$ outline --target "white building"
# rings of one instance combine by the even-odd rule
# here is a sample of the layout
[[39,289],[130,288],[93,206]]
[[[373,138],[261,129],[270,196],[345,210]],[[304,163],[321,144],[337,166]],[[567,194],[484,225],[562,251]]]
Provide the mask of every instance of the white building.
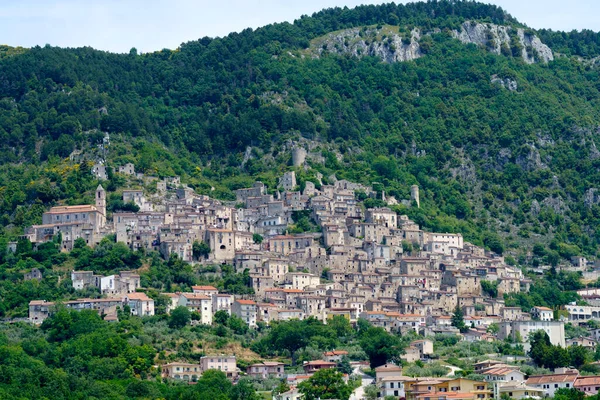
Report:
[[596,306],[588,306],[570,305],[566,305],[565,309],[568,313],[569,317],[568,317],[570,321],[583,321],[591,319],[600,319],[600,307]]
[[543,307],[537,306],[531,309],[530,312],[532,318],[537,320],[544,321],[551,321],[554,319],[553,316],[553,310],[547,307]]
[[191,293],[181,293],[179,297],[179,305],[188,308],[192,312],[196,312],[200,313],[200,321],[202,324],[211,325],[212,323],[213,312],[212,309],[212,299],[208,296],[199,294]]
[[563,368],[557,368],[558,373],[547,375],[542,375],[530,376],[527,380],[525,385],[544,390],[545,396],[553,397],[556,391],[563,388],[569,389],[574,387],[575,382],[579,375],[577,370],[567,370]]
[[226,311],[231,316],[231,310],[234,299],[233,295],[227,294],[217,294],[212,297],[212,306],[213,314],[221,310]]
[[566,347],[564,327],[564,323],[559,321],[530,321],[520,321],[500,322],[499,327],[498,339],[503,340],[507,337],[511,336],[513,340],[517,339],[517,333],[519,334],[523,341],[528,342],[530,334],[540,330],[544,331],[548,334],[550,341],[553,345],[558,345],[562,347]]
[[130,308],[132,315],[143,316],[154,316],[154,300],[150,298],[144,293],[129,293],[124,297],[124,301]]
[[256,327],[257,317],[257,307],[256,303],[252,300],[240,300],[242,299],[233,301],[232,310],[232,314],[237,316],[245,322],[251,327]]
[[291,290],[292,289],[302,290],[306,287],[311,286],[316,286],[320,284],[320,278],[314,274],[299,272],[288,272],[285,276],[285,280]]

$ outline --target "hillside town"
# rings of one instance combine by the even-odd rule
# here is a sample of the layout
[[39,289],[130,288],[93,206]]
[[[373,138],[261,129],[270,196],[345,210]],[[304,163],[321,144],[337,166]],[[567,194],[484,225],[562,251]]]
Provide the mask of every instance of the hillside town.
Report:
[[[101,184],[96,191],[94,205],[56,206],[43,214],[43,224],[30,227],[26,236],[35,246],[60,236],[62,251],[71,251],[79,240],[93,247],[110,234],[133,250],[158,251],[165,259],[174,256],[194,265],[231,265],[236,272],[248,272],[254,295],[222,293],[214,286],[193,286],[190,293],[162,293],[171,300],[166,312],[182,306],[199,315],[196,324],[212,325],[215,313],[222,311],[240,318],[251,328],[277,321],[301,320],[312,317],[327,323],[333,316],[342,316],[354,324],[361,318],[392,333],[420,335],[423,339],[412,341],[402,357],[405,362],[427,361],[434,352],[433,335],[457,335],[467,342],[506,340],[522,341],[527,351],[529,335],[542,329],[554,346],[584,345],[594,349],[600,339],[600,328],[588,337],[566,340],[565,322],[582,323],[600,317],[600,289],[580,291],[588,306],[564,305],[568,317],[555,318],[555,311],[538,305],[527,312],[505,305],[502,294],[528,291],[531,283],[519,268],[508,265],[503,257],[467,242],[457,233],[423,231],[413,220],[392,210],[397,201],[369,187],[338,179],[330,185],[303,182],[301,191],[293,171],[284,174],[274,192],[261,182],[236,191],[236,201],[228,203],[197,194],[175,177],[161,180],[135,173],[133,164],[120,167],[118,171],[140,185],[156,185],[152,194],[140,189],[123,189],[122,202],[135,204],[140,211],[107,213],[107,195]],[[386,364],[375,369],[379,397],[487,399],[505,394],[515,399],[549,397],[559,388],[578,388],[588,394],[598,392],[600,377],[581,376],[575,369],[557,370],[553,375],[527,376],[516,365],[490,360],[475,365],[476,373],[486,377],[482,381],[447,377],[413,378],[402,374],[402,365]],[[138,273],[126,270],[111,276],[96,275],[91,271],[71,271],[73,289],[98,288],[102,298],[83,298],[63,303],[68,309],[95,309],[108,321],[118,320],[118,310],[126,307],[133,316],[154,316],[154,300],[145,294]],[[281,362],[263,361],[240,372],[234,355],[204,356],[198,364],[175,362],[162,366],[162,377],[193,382],[207,369],[220,369],[235,381],[241,372],[251,376],[289,379],[291,390],[279,395],[281,399],[297,399],[300,395],[295,386],[321,368],[333,368],[346,352],[334,351],[304,365],[305,375],[287,375]],[[41,299],[29,303],[29,321],[39,325],[55,311],[55,304]],[[498,297],[492,298],[482,292],[482,280],[497,283]],[[383,198],[389,206],[366,208],[360,198]],[[419,188],[413,185],[410,200],[402,201],[406,206],[419,207]],[[464,317],[465,330],[453,325],[452,316],[458,309]],[[106,172],[96,166],[92,172],[101,180]],[[38,271],[32,271],[28,279],[44,279]],[[305,227],[297,234],[298,221],[303,218]],[[205,245],[202,253],[196,250],[200,243]]]

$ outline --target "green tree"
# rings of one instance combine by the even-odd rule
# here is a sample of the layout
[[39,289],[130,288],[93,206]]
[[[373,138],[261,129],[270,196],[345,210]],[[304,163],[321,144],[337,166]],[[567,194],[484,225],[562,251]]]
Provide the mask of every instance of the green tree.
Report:
[[587,397],[583,391],[573,388],[561,388],[555,391],[554,400],[583,400]]
[[468,331],[468,327],[466,327],[464,320],[462,309],[457,305],[455,309],[451,318],[452,327],[453,326],[457,328],[462,332]]
[[199,396],[199,398],[217,400],[231,400],[229,395],[232,389],[232,383],[227,378],[224,372],[217,370],[211,369],[204,372],[196,384],[194,390]]
[[214,314],[213,318],[213,322],[217,324],[224,325],[226,326],[230,317],[228,312],[224,310],[219,310]]
[[352,392],[352,387],[345,383],[342,374],[334,369],[321,369],[314,373],[308,380],[301,382],[298,386],[299,391],[303,394],[303,398],[306,400],[331,399],[348,400]]
[[389,361],[399,360],[400,355],[403,353],[403,347],[398,337],[390,334],[380,327],[372,327],[361,333],[359,342],[361,347],[365,352],[369,358],[371,368],[375,368],[388,362]]
[[489,296],[495,299],[498,295],[498,281],[493,282],[485,280],[481,280],[481,283],[482,291]]
[[264,239],[262,235],[255,233],[253,235],[253,242],[256,244],[260,244],[262,243]]
[[364,391],[364,395],[365,399],[370,400],[377,400],[379,391],[376,385],[369,385],[365,387]]
[[295,365],[297,351],[307,346],[310,340],[310,338],[307,333],[303,328],[304,322],[299,320],[291,320],[284,323],[278,323],[273,326],[269,334],[269,342],[277,348],[289,351],[292,361],[292,365]]
[[235,333],[239,335],[243,335],[247,333],[249,328],[247,323],[240,318],[235,315],[231,315],[228,320],[228,325],[234,332]]
[[568,353],[570,361],[570,365],[578,369],[587,363],[592,358],[590,352],[584,347],[579,345],[575,345],[568,348]]
[[486,331],[491,334],[496,335],[499,331],[499,326],[498,324],[494,322],[489,325]]
[[187,307],[179,306],[172,310],[170,315],[168,324],[171,329],[180,329],[184,327],[191,322],[191,313]]
[[337,337],[341,339],[343,338],[348,339],[352,337],[354,331],[348,319],[340,315],[336,315],[331,318],[327,323],[328,327],[334,331]]
[[353,373],[353,369],[347,356],[344,356],[337,364],[337,370],[343,374],[351,375]]
[[247,379],[242,378],[238,382],[231,390],[230,399],[233,400],[259,400],[262,398],[256,392],[251,382]]
[[205,242],[203,241],[199,242],[195,240],[192,246],[193,255],[196,259],[205,258],[209,255],[211,250],[209,245]]
[[279,399],[281,398],[281,394],[286,392],[290,390],[291,389],[286,380],[281,380],[278,385],[273,389],[272,394],[274,398]]

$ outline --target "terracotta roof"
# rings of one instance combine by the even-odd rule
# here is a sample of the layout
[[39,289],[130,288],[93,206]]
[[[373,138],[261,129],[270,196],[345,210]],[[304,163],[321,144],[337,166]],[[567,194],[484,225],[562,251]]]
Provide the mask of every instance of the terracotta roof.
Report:
[[573,372],[571,373],[561,374],[543,375],[531,376],[527,379],[526,384],[529,385],[544,384],[551,383],[574,382],[578,376],[578,372]]
[[348,354],[348,352],[343,350],[342,350],[333,350],[335,351],[325,352],[324,355],[327,356],[346,355]]
[[378,372],[399,371],[402,371],[402,367],[399,366],[394,364],[393,364],[388,363],[381,366],[375,368],[375,371]]
[[250,305],[255,305],[256,303],[252,300],[237,300],[235,301],[239,303],[239,304]]
[[503,376],[515,371],[518,371],[518,367],[504,366],[495,366],[493,367],[482,371],[483,374],[492,375]]
[[248,368],[252,367],[265,366],[280,366],[285,364],[281,362],[268,361],[264,361],[262,362],[253,364],[248,367]]
[[131,293],[126,295],[126,296],[128,299],[139,300],[152,300],[144,293],[139,293],[135,292],[137,293]]
[[180,295],[187,299],[204,300],[210,300],[210,297],[202,294],[192,293],[181,293]]
[[322,365],[335,366],[336,364],[335,362],[331,362],[322,360],[313,360],[315,361],[310,361],[303,364],[304,366],[311,365]]
[[387,377],[380,379],[380,380],[384,382],[394,381],[412,381],[416,378],[405,376],[400,376]]
[[431,392],[427,393],[421,394],[417,396],[418,399],[423,398],[433,397],[435,398],[458,399],[470,399],[475,398],[476,395],[473,393],[462,393],[442,392]]
[[200,364],[194,364],[182,362],[173,362],[163,365],[163,367],[178,366],[186,366],[201,367]]
[[211,286],[205,285],[207,286],[192,286],[192,289],[195,290],[218,290],[218,289],[212,286]]
[[30,306],[35,305],[52,305],[55,303],[44,301],[46,300],[31,300],[29,304]]
[[590,385],[596,386],[600,385],[600,376],[583,376],[577,378],[574,384],[575,387],[586,386],[592,386]]
[[57,214],[70,213],[87,212],[91,212],[98,211],[96,207],[91,205],[77,205],[75,206],[61,206],[53,207],[45,214]]

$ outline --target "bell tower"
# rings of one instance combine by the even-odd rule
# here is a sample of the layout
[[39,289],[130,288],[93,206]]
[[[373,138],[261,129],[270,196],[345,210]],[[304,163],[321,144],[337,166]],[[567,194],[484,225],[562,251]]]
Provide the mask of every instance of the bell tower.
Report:
[[106,193],[104,189],[101,185],[99,185],[96,191],[95,201],[95,205],[98,211],[100,212],[101,216],[101,224],[102,228],[105,224],[106,220]]

